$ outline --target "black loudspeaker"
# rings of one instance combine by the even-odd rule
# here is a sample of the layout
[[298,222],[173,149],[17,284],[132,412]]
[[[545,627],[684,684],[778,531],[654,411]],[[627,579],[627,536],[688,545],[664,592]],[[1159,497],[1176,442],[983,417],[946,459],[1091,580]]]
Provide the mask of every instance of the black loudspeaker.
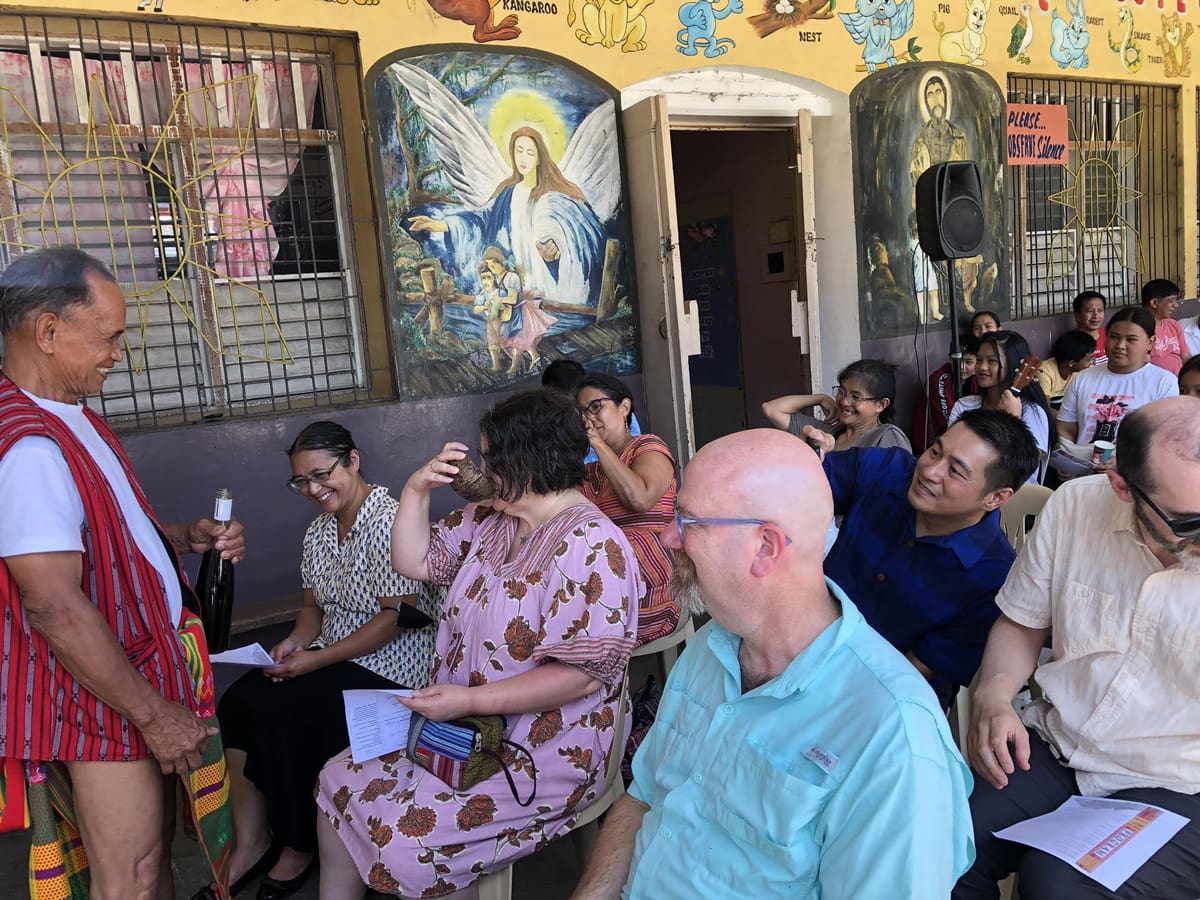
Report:
[[916,210],[919,242],[926,255],[933,260],[969,258],[977,254],[985,235],[985,227],[980,172],[974,161],[954,161],[935,164],[919,176],[916,187]]

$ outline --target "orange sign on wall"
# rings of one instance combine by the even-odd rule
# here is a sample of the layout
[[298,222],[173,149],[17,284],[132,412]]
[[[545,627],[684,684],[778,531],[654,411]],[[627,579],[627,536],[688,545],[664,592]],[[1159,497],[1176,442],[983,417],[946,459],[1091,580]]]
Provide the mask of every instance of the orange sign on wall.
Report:
[[1007,160],[1009,165],[1064,165],[1067,161],[1068,135],[1067,109],[1065,105],[1022,104],[1007,104]]

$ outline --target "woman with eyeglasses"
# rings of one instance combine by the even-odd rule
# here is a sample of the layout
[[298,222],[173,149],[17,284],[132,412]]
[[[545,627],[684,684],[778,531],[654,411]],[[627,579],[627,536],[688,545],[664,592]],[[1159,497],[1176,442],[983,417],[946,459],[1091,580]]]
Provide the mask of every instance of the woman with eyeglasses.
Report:
[[[849,364],[839,374],[835,395],[788,395],[763,403],[762,410],[772,425],[800,437],[805,427],[810,426],[833,435],[835,451],[856,447],[902,448],[911,451],[911,444],[906,434],[892,423],[896,391],[895,368],[881,360],[863,359]],[[819,420],[802,411],[819,407],[824,412],[824,420]]]
[[[237,844],[229,868],[234,893],[265,872],[257,893],[259,900],[279,900],[296,892],[310,874],[317,850],[316,807],[312,794],[322,765],[349,744],[341,692],[351,689],[421,688],[428,682],[436,632],[429,621],[440,616],[443,590],[398,574],[391,567],[390,537],[399,504],[384,487],[371,485],[362,475],[360,454],[349,431],[330,420],[305,426],[288,450],[292,474],[287,487],[320,509],[305,535],[301,565],[303,601],[291,633],[269,651],[277,665],[245,674],[221,697],[218,712],[229,771]],[[212,888],[205,888],[192,899],[216,897]],[[400,627],[407,620],[427,627]]]
[[1005,411],[1021,419],[1033,436],[1041,455],[1041,463],[1028,479],[1031,483],[1039,483],[1044,479],[1050,448],[1050,407],[1045,393],[1034,373],[1024,387],[1014,391],[1014,382],[1021,372],[1023,361],[1031,357],[1030,348],[1024,337],[1013,331],[988,331],[982,335],[976,359],[975,375],[980,391],[979,395],[964,397],[957,401],[951,413],[949,424],[953,425],[966,411],[980,408]]
[[321,900],[363,898],[365,885],[401,897],[475,897],[472,884],[566,833],[577,815],[604,793],[606,762],[614,747],[621,687],[635,639],[639,579],[632,553],[620,530],[580,493],[587,440],[581,417],[571,399],[550,389],[518,393],[496,404],[480,418],[480,467],[492,484],[495,496],[484,504],[471,504],[431,523],[432,493],[452,481],[468,447],[453,441],[410,476],[400,496],[392,542],[392,561],[399,572],[451,586],[438,632],[430,685],[401,703],[437,723],[477,715],[505,716],[505,738],[527,749],[533,766],[521,752],[509,766],[511,785],[503,770],[458,791],[401,752],[355,765],[347,751],[330,760],[319,776]]
[[596,461],[588,463],[582,492],[619,526],[634,549],[646,588],[639,601],[638,646],[671,634],[679,620],[680,608],[668,589],[673,566],[671,553],[661,543],[660,532],[672,520],[677,486],[675,462],[664,440],[652,434],[632,435],[630,427],[634,412],[633,394],[621,380],[607,374],[595,373],[584,376],[576,395]]

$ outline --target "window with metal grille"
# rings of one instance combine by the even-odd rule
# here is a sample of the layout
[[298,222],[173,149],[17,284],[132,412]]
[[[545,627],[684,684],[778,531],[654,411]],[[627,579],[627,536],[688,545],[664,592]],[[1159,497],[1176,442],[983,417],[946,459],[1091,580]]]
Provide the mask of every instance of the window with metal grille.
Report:
[[[6,257],[36,246],[74,243],[111,265],[128,298],[127,363],[113,371],[96,401],[104,416],[127,428],[145,428],[243,412],[284,410],[368,397],[361,297],[349,210],[343,123],[361,121],[358,92],[345,89],[359,81],[353,47],[343,38],[318,34],[52,16],[4,16],[0,18],[0,234]],[[344,98],[355,105],[348,117],[341,108]],[[338,76],[350,66],[354,79]]]
[[1009,76],[1009,102],[1066,105],[1068,113],[1069,143],[1065,166],[1009,166],[1007,184],[1011,214],[1013,316],[1019,318],[1069,313],[1073,297],[1084,288],[1105,293],[1110,307],[1138,302],[1140,285],[1151,277],[1178,279],[1182,268],[1178,88],[1171,86]]

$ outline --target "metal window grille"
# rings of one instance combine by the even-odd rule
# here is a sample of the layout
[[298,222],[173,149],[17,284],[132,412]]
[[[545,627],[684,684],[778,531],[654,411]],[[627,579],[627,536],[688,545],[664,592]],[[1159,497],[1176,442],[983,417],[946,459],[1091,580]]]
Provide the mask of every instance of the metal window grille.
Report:
[[1138,302],[1141,282],[1154,277],[1178,279],[1183,263],[1180,198],[1178,88],[1173,86],[1009,76],[1008,100],[1015,103],[1056,104],[1067,106],[1070,138],[1065,166],[1015,166],[1007,169],[1011,223],[1013,315],[1015,319],[1069,313],[1073,297],[1084,288],[1104,292],[1110,307]]
[[113,371],[96,403],[120,428],[139,429],[247,412],[267,412],[364,399],[369,395],[361,335],[362,309],[355,264],[341,128],[362,118],[357,94],[347,116],[337,89],[339,68],[358,66],[342,40],[329,35],[119,19],[0,15],[0,234],[5,260],[29,247],[74,243],[111,265],[128,298],[127,363]]

